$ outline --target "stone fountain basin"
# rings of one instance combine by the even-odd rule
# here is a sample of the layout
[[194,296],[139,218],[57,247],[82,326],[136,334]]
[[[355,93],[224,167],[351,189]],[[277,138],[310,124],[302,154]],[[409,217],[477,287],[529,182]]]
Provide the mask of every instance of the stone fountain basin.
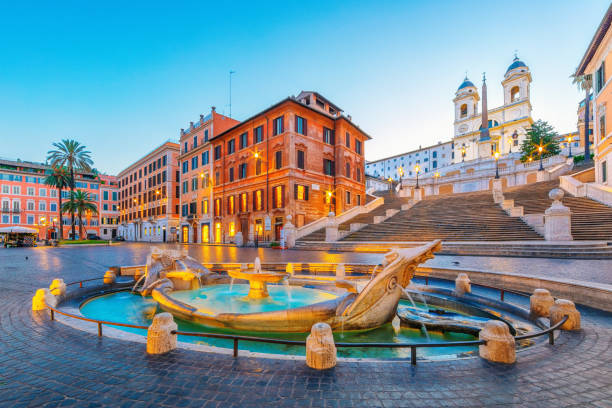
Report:
[[251,270],[228,270],[227,272],[230,277],[237,279],[241,279],[249,281],[258,281],[270,283],[278,283],[290,276],[288,273],[280,272],[272,272],[264,271],[258,272]]

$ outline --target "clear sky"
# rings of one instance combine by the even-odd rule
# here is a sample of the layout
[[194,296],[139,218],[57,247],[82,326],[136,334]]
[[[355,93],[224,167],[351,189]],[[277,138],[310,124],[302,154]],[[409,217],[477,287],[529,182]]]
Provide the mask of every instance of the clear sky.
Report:
[[57,1],[26,1],[0,2],[0,156],[43,162],[52,142],[73,137],[88,146],[100,172],[116,173],[166,140],[178,138],[180,129],[216,105],[218,112],[228,114],[228,71],[233,69],[232,117],[242,120],[287,96],[306,90],[317,90],[345,110],[373,139],[366,144],[366,159],[372,160],[452,138],[453,96],[466,71],[478,87],[483,70],[487,72],[490,108],[502,104],[501,81],[515,50],[532,71],[533,118],[548,120],[561,133],[576,129],[576,107],[581,96],[569,78],[581,58],[610,2],[604,0],[558,1],[349,1],[215,2]]

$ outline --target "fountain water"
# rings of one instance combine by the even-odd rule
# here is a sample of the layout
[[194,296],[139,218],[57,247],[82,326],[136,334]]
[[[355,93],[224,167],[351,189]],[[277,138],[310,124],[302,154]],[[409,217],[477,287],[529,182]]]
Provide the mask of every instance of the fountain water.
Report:
[[[412,305],[415,309],[419,309],[413,299],[409,292],[408,292],[406,288],[402,288],[403,293],[405,294]],[[428,341],[430,341],[430,338],[426,327],[424,323],[421,323],[421,329],[422,331],[425,335]],[[397,316],[398,315],[394,316],[397,317]]]

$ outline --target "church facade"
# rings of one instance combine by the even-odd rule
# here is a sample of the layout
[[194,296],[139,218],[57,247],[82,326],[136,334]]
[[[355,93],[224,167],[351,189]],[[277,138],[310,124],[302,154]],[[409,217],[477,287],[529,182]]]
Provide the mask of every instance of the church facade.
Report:
[[[455,163],[478,159],[491,159],[497,151],[502,156],[512,152],[517,152],[526,136],[526,132],[533,122],[530,95],[531,74],[527,65],[515,56],[514,60],[507,70],[501,83],[503,89],[504,101],[503,105],[492,109],[488,109],[487,100],[487,85],[484,76],[480,94],[474,84],[466,77],[457,90],[453,100],[455,113],[453,142]],[[481,112],[479,112],[479,101],[481,105]]]

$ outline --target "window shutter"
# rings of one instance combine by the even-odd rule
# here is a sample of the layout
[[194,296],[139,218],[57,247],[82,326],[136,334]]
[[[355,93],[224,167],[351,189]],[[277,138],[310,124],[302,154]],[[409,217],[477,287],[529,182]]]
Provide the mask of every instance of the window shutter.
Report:
[[294,120],[295,118],[294,123],[294,132],[297,133],[298,133],[298,120],[299,120],[297,115],[295,115]]
[[331,130],[331,144],[334,145],[335,145],[335,131],[333,130]]
[[305,193],[304,197],[307,202],[309,199],[309,186],[305,186]]
[[283,116],[282,116],[279,118],[280,122],[280,133],[283,133],[284,131],[284,123]]
[[285,206],[285,185],[284,185],[282,186],[281,187],[281,195],[282,193],[281,202],[281,208],[284,208]]
[[256,205],[256,191],[253,191],[252,194],[252,207],[253,211],[255,211],[257,210]]
[[307,135],[307,119],[303,119],[303,134],[306,135]]
[[298,197],[298,184],[294,184],[294,199],[297,199]]

